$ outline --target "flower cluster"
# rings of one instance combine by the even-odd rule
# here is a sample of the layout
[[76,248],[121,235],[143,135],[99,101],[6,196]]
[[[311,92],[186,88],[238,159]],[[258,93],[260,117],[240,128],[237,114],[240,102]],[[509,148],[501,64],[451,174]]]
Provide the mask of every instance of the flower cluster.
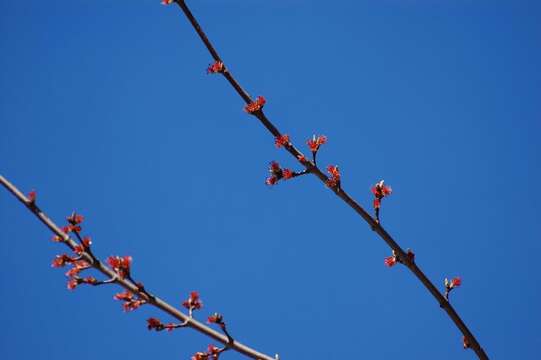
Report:
[[81,244],[76,245],[74,248],[74,252],[80,255],[84,252],[88,252],[92,243],[91,238],[87,236],[82,239]]
[[381,181],[375,184],[371,189],[372,193],[374,194],[375,198],[373,201],[373,205],[375,212],[376,217],[376,221],[378,224],[380,220],[379,216],[381,205],[381,200],[392,193],[392,188],[384,184],[384,180],[381,180]]
[[71,278],[76,276],[83,270],[87,269],[91,267],[89,263],[87,261],[83,260],[77,260],[72,263],[73,267],[66,272],[65,274],[66,276]]
[[449,293],[456,288],[460,286],[462,282],[460,277],[456,277],[450,280],[446,278],[445,278],[444,282],[445,290],[445,296],[446,300],[449,300]]
[[213,323],[219,325],[222,330],[225,330],[226,325],[224,321],[223,322],[223,317],[222,315],[218,313],[215,313],[207,318],[207,323],[211,324]]
[[340,187],[341,176],[337,165],[330,165],[327,167],[327,171],[330,175],[330,177],[326,182],[326,186],[330,187],[331,188],[336,187]]
[[164,330],[171,331],[178,327],[180,327],[181,326],[173,323],[163,324],[159,319],[155,318],[150,318],[148,319],[147,320],[147,326],[148,330],[153,330],[160,331]]
[[71,257],[66,254],[62,254],[60,255],[56,255],[51,264],[52,267],[56,268],[63,267],[67,264],[70,264],[77,260]]
[[215,61],[214,63],[209,65],[207,69],[207,74],[211,74],[220,73],[224,72],[225,68],[224,63],[220,61]]
[[196,291],[194,291],[190,293],[190,297],[182,303],[183,306],[189,310],[191,315],[191,311],[195,309],[196,310],[201,309],[203,304],[202,303],[200,299],[199,293]]
[[74,290],[79,284],[83,284],[83,283],[87,284],[94,285],[98,284],[98,282],[95,278],[91,276],[83,278],[76,276],[70,278],[67,284],[67,288],[70,290]]
[[278,148],[282,148],[280,147],[288,145],[290,141],[289,136],[290,135],[284,134],[275,138],[275,146]]
[[266,99],[262,96],[258,96],[255,101],[252,102],[248,104],[244,107],[244,111],[250,114],[253,114],[261,110],[265,104],[266,103]]
[[208,347],[207,352],[198,352],[194,354],[191,358],[191,360],[211,360],[209,359],[215,360],[219,359],[219,354],[225,350],[224,348],[219,348],[211,344]]
[[311,152],[314,154],[319,150],[319,147],[327,142],[327,137],[324,135],[320,135],[316,137],[316,135],[313,135],[312,139],[307,140],[307,144]]
[[284,169],[281,168],[278,162],[274,161],[272,161],[269,166],[269,171],[271,175],[266,179],[265,183],[268,185],[275,185],[278,181],[282,179],[287,180],[295,176],[295,174],[292,170],[284,168]]
[[[403,262],[400,258],[395,250],[393,248],[392,252],[392,256],[391,256],[384,258],[384,264],[389,267],[392,267],[398,263],[403,263]],[[406,255],[411,262],[414,262],[415,255],[411,249],[407,249]]]
[[116,256],[110,256],[107,260],[108,263],[119,276],[119,277],[123,279],[130,276],[130,268],[132,260],[132,256],[122,256],[124,257]]
[[127,290],[124,292],[115,294],[113,298],[116,300],[124,301],[123,307],[124,311],[128,312],[134,310],[138,308],[147,302],[143,299],[135,299],[133,293]]

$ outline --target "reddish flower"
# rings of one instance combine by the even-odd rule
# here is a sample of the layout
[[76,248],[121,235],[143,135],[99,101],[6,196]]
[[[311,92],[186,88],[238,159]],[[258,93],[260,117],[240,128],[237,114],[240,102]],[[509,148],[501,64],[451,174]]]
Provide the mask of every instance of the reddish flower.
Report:
[[202,307],[202,303],[199,296],[199,292],[194,291],[190,293],[190,297],[185,301],[182,304],[184,307],[190,310],[196,309],[200,309]]
[[455,277],[450,281],[449,286],[450,288],[454,288],[460,286],[461,284],[461,278],[459,277]]
[[78,260],[73,263],[73,267],[64,274],[68,277],[73,277],[77,275],[83,270],[90,268],[90,265],[84,260]]
[[381,180],[381,181],[377,183],[373,186],[371,190],[373,194],[374,194],[376,198],[381,199],[386,196],[391,195],[392,191],[391,187],[384,185],[384,180]]
[[207,70],[207,74],[209,74],[220,73],[224,71],[224,66],[223,62],[219,61],[215,61],[214,63],[208,66]]
[[465,336],[463,336],[463,348],[466,349],[470,348],[470,343],[467,337]]
[[321,145],[326,143],[327,141],[327,137],[323,135],[320,135],[316,137],[316,135],[313,135],[313,138],[308,140],[307,143],[308,147],[309,147],[312,153],[316,153]]
[[288,144],[289,144],[289,135],[285,134],[283,135],[281,135],[275,138],[275,145],[278,149],[279,148]]
[[384,260],[385,265],[389,267],[393,267],[397,262],[397,257],[393,255],[393,256],[386,257]]
[[174,329],[178,327],[176,324],[172,323],[168,323],[168,324],[163,325],[164,330],[165,329],[169,332],[173,331]]
[[74,252],[80,255],[87,250],[88,250],[92,242],[90,237],[84,237],[82,241],[82,244],[79,244],[74,247]]
[[93,278],[95,277],[89,276],[91,277],[88,277],[80,279],[81,283],[84,283],[94,285],[98,283],[97,279]]
[[211,359],[217,360],[219,357],[219,355],[222,351],[223,350],[217,347],[212,344],[211,343],[208,347],[207,354],[213,358]]
[[209,355],[206,353],[200,352],[196,352],[191,358],[191,360],[208,360]]
[[33,205],[35,205],[37,194],[35,190],[31,190],[27,195],[28,200],[28,204]]
[[158,331],[163,329],[164,327],[164,326],[159,319],[155,318],[151,318],[147,319],[147,326],[148,330],[150,330],[154,329]]
[[126,256],[122,257],[118,256],[111,256],[106,260],[109,264],[118,275],[122,278],[129,276],[130,272],[130,268],[132,260],[132,256]]
[[79,283],[80,278],[71,278],[68,280],[67,287],[69,290],[73,290],[78,286],[80,282]]
[[163,5],[167,5],[171,4],[176,0],[162,0],[161,3]]
[[258,96],[255,101],[252,102],[248,104],[244,107],[245,112],[252,114],[261,110],[265,104],[266,103],[266,99],[262,96]]
[[67,216],[67,221],[72,225],[77,225],[83,222],[84,218],[85,217],[81,215],[74,212],[68,217]]
[[373,200],[373,205],[374,209],[379,209],[381,206],[381,200],[376,198],[376,199]]
[[266,179],[265,183],[268,185],[275,185],[278,181],[284,177],[283,171],[282,170],[278,162],[274,161],[272,161],[269,165],[269,171],[271,175],[271,176]]
[[301,154],[302,155],[299,155],[298,154],[297,159],[302,163],[306,162],[306,160],[305,156]]
[[207,323],[224,324],[223,320],[223,316],[222,315],[218,313],[214,313],[214,314],[208,317]]
[[331,188],[335,187],[340,185],[341,176],[339,171],[338,166],[333,165],[329,165],[327,168],[327,172],[332,176],[326,181],[326,185]]
[[283,169],[283,177],[285,180],[290,179],[294,176],[293,170],[292,172],[290,169]]
[[327,168],[328,173],[333,177],[331,178],[340,179],[340,173],[338,167],[338,166],[333,165],[329,165]]
[[278,179],[274,176],[269,176],[271,177],[268,177],[265,181],[266,184],[270,186],[275,185],[277,183]]
[[124,311],[128,312],[131,311],[132,311],[138,308],[142,305],[146,303],[146,301],[142,299],[137,299],[139,300],[134,300],[128,301],[123,304]]
[[113,298],[116,300],[129,301],[131,301],[133,298],[133,293],[129,292],[131,291],[126,290],[125,292],[115,294]]
[[53,260],[51,266],[55,268],[62,267],[69,263],[73,263],[74,259],[73,259],[69,256],[65,254],[61,254],[63,255],[56,255],[56,256]]

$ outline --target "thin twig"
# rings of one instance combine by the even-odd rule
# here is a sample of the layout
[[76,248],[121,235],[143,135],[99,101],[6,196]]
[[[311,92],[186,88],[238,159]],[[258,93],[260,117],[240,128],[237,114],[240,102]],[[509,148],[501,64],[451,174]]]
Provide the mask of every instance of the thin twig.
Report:
[[[450,304],[416,264],[408,257],[406,253],[377,221],[368,214],[350,195],[345,192],[341,186],[335,186],[330,189],[365,220],[370,226],[387,244],[391,249],[395,251],[403,264],[407,266],[420,281],[445,311],[458,328],[469,341],[471,347],[480,359],[485,360],[489,358],[479,343],[458,314]],[[201,39],[215,61],[223,61],[186,4],[185,0],[176,0],[176,2],[188,19]],[[221,73],[228,81],[243,100],[248,104],[253,101],[249,94],[243,89],[228,69]],[[262,110],[253,113],[260,121],[265,128],[276,138],[282,135],[275,125],[269,120]],[[329,178],[314,164],[315,156],[313,161],[307,160],[303,163],[307,170],[325,183]],[[298,159],[302,154],[293,144],[289,143],[283,146],[292,156]]]

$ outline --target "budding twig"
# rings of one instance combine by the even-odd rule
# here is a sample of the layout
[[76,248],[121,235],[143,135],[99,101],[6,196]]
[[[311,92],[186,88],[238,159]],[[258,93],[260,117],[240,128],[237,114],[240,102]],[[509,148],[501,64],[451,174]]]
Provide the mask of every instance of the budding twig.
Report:
[[[309,172],[328,185],[331,190],[341,199],[363,218],[368,224],[387,244],[413,273],[442,307],[457,327],[469,341],[469,345],[481,360],[489,359],[484,350],[455,310],[416,264],[408,258],[406,253],[387,232],[381,225],[378,218],[373,218],[350,196],[342,189],[339,181],[332,181],[333,177],[329,178],[315,165],[315,155],[312,161],[306,160],[302,154],[293,144],[289,143],[285,148],[288,152],[303,164]],[[250,113],[259,119],[263,126],[276,138],[281,136],[282,134],[270,120],[265,115],[262,108],[266,101],[259,98],[254,101],[248,93],[244,90],[233,76],[229,70],[222,73],[222,74],[248,106],[248,110],[252,110],[251,104],[259,104],[259,107]],[[185,0],[174,0],[181,9],[197,33],[215,61],[224,63],[213,46],[186,4]]]
[[[109,279],[115,279],[115,282],[122,287],[128,292],[137,295],[138,299],[132,300],[140,302],[139,306],[143,304],[151,305],[163,311],[173,317],[183,322],[186,322],[186,326],[191,328],[211,338],[252,359],[269,360],[275,359],[237,341],[232,344],[227,336],[218,332],[198,321],[190,317],[168,303],[156,296],[148,296],[145,290],[143,292],[139,286],[128,279],[118,276],[116,272],[97,259],[92,263],[93,259],[88,252],[84,251],[80,255],[81,259],[87,262],[93,268],[99,271]],[[0,183],[24,205],[48,228],[53,232],[55,241],[61,242],[73,250],[80,246],[78,242],[73,239],[49,218],[36,204],[34,194],[34,201],[28,198],[18,189],[4,177],[0,174]],[[73,280],[77,282],[82,281],[89,284],[94,281],[89,278],[82,278],[83,280]],[[78,277],[73,279],[82,279]]]

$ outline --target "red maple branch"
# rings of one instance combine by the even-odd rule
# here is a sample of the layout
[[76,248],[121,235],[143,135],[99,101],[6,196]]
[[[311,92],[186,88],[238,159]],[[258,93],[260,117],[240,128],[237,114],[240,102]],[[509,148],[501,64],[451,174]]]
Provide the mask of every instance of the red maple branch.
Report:
[[[111,267],[98,259],[90,250],[90,244],[81,237],[78,222],[73,222],[68,218],[70,225],[62,229],[53,222],[37,205],[35,191],[29,192],[28,197],[0,174],[0,183],[33,213],[42,223],[54,233],[54,240],[63,243],[79,256],[75,258],[65,255],[59,255],[53,261],[53,267],[60,267],[67,263],[73,264],[76,271],[70,278],[68,288],[77,286],[84,283],[91,285],[116,284],[124,288],[126,292],[115,295],[115,299],[124,301],[124,310],[130,311],[144,304],[154,306],[182,322],[181,324],[165,324],[164,328],[170,328],[189,327],[223,344],[225,348],[217,348],[210,344],[207,353],[199,352],[191,358],[204,359],[206,354],[209,359],[217,359],[221,352],[231,349],[254,359],[267,360],[276,360],[276,358],[261,353],[233,339],[225,329],[225,325],[217,322],[224,334],[218,332],[193,318],[192,311],[202,306],[193,292],[189,299],[183,304],[189,311],[188,316],[158,297],[148,292],[141,284],[134,281],[129,271],[131,260],[124,257],[110,257],[108,261]],[[92,277],[83,278],[78,276],[78,272],[90,268],[94,268],[106,276],[107,280],[99,281]],[[147,327],[162,330],[156,323],[152,326],[149,318]],[[77,270],[77,261],[82,261],[87,263]],[[76,234],[77,241],[68,235],[68,233]]]
[[[335,194],[360,215],[392,250],[398,261],[406,266],[421,282],[463,334],[465,347],[472,348],[480,359],[484,360],[489,358],[479,343],[447,299],[434,285],[416,264],[411,256],[407,254],[381,225],[378,218],[374,219],[344,190],[338,178],[338,184],[331,170],[331,178],[326,176],[315,163],[315,155],[312,161],[308,160],[289,140],[281,145],[306,168],[306,172],[311,173],[325,183],[333,185],[329,187]],[[284,136],[266,116],[263,111],[263,106],[266,102],[264,98],[259,97],[255,100],[243,89],[227,67],[193,15],[184,0],[165,1],[169,3],[175,2],[181,9],[205,45],[217,65],[209,68],[209,72],[215,72],[223,75],[247,105],[245,110],[259,119],[263,126],[272,134],[275,139],[282,139]]]

